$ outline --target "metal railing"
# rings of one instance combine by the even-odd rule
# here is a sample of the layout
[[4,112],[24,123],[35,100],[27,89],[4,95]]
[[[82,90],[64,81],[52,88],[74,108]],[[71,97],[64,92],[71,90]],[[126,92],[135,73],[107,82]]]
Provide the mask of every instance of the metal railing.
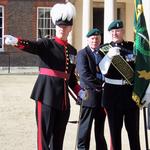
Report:
[[11,73],[37,73],[39,69],[38,64],[39,64],[39,60],[37,56],[23,52],[17,51],[19,52],[15,51],[17,52],[0,52],[0,74]]

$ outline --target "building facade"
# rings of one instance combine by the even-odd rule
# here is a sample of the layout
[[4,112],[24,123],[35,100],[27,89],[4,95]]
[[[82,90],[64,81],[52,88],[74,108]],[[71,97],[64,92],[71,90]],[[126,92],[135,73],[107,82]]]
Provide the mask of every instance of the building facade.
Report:
[[60,2],[64,3],[66,1],[60,0],[54,0],[56,1],[50,0],[20,0],[1,0],[0,3],[0,67],[8,67],[6,66],[15,67],[37,66],[38,66],[38,57],[28,53],[22,52],[17,49],[10,46],[8,46],[4,45],[4,35],[5,35],[9,34],[14,36],[23,38],[25,39],[36,40],[39,38],[43,37],[48,34],[49,35],[53,35],[55,34],[55,30],[54,26],[51,21],[50,14],[51,7],[56,3]]
[[[9,46],[4,45],[4,35],[8,34],[13,35],[17,37],[21,37],[25,39],[36,40],[39,38],[44,37],[48,35],[51,37],[55,35],[55,27],[51,21],[50,12],[53,5],[57,3],[63,3],[68,0],[7,0],[1,0],[0,3],[0,67],[5,67],[9,66],[14,67],[19,66],[23,67],[34,66],[38,66],[38,58],[34,55],[22,52],[16,49]],[[125,39],[134,41],[133,40],[134,35],[133,30],[134,6],[134,0],[69,0],[76,6],[77,12],[72,32],[69,37],[68,41],[78,49],[78,50],[86,46],[86,34],[90,29],[94,27],[101,28],[104,32],[104,42],[109,42],[109,36],[107,30],[109,23],[114,19],[122,19],[125,25],[126,32]],[[150,2],[146,0],[143,0],[145,12],[147,12],[150,8]],[[147,23],[148,31],[150,26],[150,15],[147,13],[145,13]]]

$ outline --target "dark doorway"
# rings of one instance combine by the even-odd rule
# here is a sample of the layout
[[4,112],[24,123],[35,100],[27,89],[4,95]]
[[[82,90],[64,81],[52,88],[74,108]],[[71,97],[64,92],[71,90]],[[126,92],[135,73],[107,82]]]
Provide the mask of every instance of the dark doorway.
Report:
[[94,28],[98,28],[102,30],[104,29],[104,8],[93,8],[93,26]]
[[[101,29],[104,33],[104,8],[93,8],[93,28],[96,28]],[[117,19],[121,19],[121,8],[117,8]],[[103,39],[102,37],[102,41],[103,43]]]
[[[93,8],[93,28],[97,28],[102,30],[103,32],[104,28],[104,8]],[[102,44],[103,42],[103,37],[102,39]]]

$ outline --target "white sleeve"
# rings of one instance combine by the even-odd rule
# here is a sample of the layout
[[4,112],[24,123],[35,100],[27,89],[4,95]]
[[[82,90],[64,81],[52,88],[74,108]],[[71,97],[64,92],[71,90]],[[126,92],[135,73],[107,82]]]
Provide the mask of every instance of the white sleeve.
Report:
[[112,58],[111,58],[106,55],[105,55],[103,59],[102,59],[99,64],[100,72],[101,70],[102,74],[106,75],[104,74],[107,74],[109,68],[112,61]]

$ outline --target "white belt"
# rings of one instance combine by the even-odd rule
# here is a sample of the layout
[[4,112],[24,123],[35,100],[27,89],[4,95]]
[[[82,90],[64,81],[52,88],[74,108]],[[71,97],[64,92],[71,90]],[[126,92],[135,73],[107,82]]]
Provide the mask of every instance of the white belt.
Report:
[[126,80],[120,79],[114,79],[106,78],[105,76],[105,82],[109,84],[118,85],[123,85],[128,84]]

